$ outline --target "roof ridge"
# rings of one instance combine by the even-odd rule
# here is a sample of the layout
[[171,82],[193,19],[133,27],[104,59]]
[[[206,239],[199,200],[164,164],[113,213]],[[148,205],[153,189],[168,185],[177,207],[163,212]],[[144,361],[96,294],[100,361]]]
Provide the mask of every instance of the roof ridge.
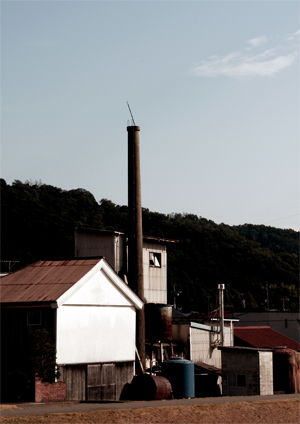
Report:
[[[244,329],[242,330],[249,329],[263,329],[261,328],[270,329],[268,328],[273,329],[268,325],[264,326],[235,326],[234,329]],[[275,329],[274,331],[276,331]]]

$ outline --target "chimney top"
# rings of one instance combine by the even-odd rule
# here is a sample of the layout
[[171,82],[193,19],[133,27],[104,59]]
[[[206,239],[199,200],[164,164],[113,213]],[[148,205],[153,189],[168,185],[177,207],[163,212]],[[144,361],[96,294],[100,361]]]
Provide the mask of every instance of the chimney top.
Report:
[[140,131],[140,127],[138,126],[127,126],[127,130],[128,132],[131,131]]

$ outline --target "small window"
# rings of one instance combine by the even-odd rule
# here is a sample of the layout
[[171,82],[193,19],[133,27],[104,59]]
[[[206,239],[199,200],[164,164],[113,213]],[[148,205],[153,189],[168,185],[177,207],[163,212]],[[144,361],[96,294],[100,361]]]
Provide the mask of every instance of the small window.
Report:
[[28,311],[27,312],[27,325],[40,325],[41,323],[41,312],[38,310],[30,310]]
[[246,375],[237,375],[237,387],[246,387]]
[[232,387],[246,387],[246,375],[228,375],[228,385]]
[[156,253],[150,252],[149,255],[149,265],[155,267],[161,267],[161,255],[160,253]]

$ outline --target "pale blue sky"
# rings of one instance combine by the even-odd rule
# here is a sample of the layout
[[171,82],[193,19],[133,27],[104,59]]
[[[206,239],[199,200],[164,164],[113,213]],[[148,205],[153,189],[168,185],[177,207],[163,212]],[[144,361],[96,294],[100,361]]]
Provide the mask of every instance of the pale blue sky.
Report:
[[13,180],[36,180],[65,189],[83,188],[90,191],[96,199],[107,198],[120,205],[127,205],[127,121],[130,117],[126,102],[130,104],[136,124],[141,126],[142,206],[161,213],[186,212],[231,225],[249,223],[299,229],[299,1],[19,1],[1,1],[1,70],[2,88],[1,175],[10,185]]

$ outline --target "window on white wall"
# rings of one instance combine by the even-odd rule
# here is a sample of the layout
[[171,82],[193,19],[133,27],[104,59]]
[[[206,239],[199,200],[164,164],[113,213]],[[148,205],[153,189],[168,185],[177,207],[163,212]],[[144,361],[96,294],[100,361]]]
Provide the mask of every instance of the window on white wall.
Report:
[[161,267],[161,254],[159,253],[150,252],[149,255],[149,265],[152,266],[157,267]]

